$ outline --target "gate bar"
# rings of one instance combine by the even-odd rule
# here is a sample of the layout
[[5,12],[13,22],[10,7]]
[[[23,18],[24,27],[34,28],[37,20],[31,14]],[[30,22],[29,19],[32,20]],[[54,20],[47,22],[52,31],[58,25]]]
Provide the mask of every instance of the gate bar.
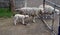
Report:
[[54,3],[47,0],[45,0],[45,2],[49,3],[56,7],[60,8],[60,5]]

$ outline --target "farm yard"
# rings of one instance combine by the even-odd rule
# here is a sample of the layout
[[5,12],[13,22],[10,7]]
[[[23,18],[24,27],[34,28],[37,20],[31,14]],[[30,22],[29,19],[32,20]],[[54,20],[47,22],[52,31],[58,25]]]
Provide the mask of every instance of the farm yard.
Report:
[[[11,10],[14,10],[14,6],[12,5],[11,10],[10,10],[9,6],[8,8],[5,8],[5,6],[3,5],[2,8],[0,8],[0,35],[54,35],[54,34],[57,35],[58,34],[58,26],[59,26],[59,15],[56,14],[57,13],[53,14],[53,17],[54,19],[49,18],[52,16],[48,16],[48,14],[47,15],[48,17],[46,17],[46,14],[42,14],[39,12],[40,10],[39,9],[37,9],[37,7],[39,7],[39,5],[41,5],[43,2],[42,0],[34,0],[32,1],[32,0],[30,0],[28,1],[28,0],[24,2],[23,0],[21,0],[21,1],[23,1],[23,4],[20,2],[20,0],[17,1],[15,0],[14,4],[15,3],[15,9],[17,9],[17,10],[15,14],[15,11],[13,12]],[[39,12],[37,15],[39,15],[40,16],[35,19],[36,21],[35,22],[27,21],[29,23],[25,25],[19,22],[19,23],[16,24],[16,25],[14,25],[14,16],[16,13],[20,13],[20,9],[22,9],[22,10],[25,13],[27,12],[29,14],[29,17],[30,17],[31,13],[33,14],[32,16],[33,16],[33,19],[32,20],[33,20],[36,15],[35,13]],[[24,10],[24,6],[27,6],[28,8],[26,8],[26,10]],[[20,18],[21,16],[18,15]],[[29,9],[29,7],[32,9]],[[36,7],[36,9],[33,8]],[[57,11],[60,11],[57,9]],[[21,4],[20,6],[19,4]],[[37,10],[39,10],[39,11],[37,11]],[[29,10],[30,12],[28,12]],[[28,2],[26,3],[26,2]],[[33,5],[33,4],[35,4]],[[26,10],[28,10],[26,11]],[[43,12],[42,10],[41,10]],[[42,2],[41,1],[42,1]],[[16,2],[16,3],[15,2]],[[36,2],[37,2],[37,3]],[[57,3],[57,2],[56,2]],[[19,4],[18,3],[19,3]],[[36,3],[36,4],[35,3]],[[1,6],[0,6],[1,7]],[[48,6],[47,6],[48,7]],[[23,7],[23,8],[22,7]],[[37,10],[36,10],[37,9]],[[54,9],[53,9],[54,10]],[[31,10],[31,11],[30,10]],[[19,11],[19,12],[18,12]],[[35,11],[36,11],[36,12]],[[44,11],[45,12],[45,11]],[[33,13],[32,12],[33,12]],[[39,13],[40,13],[40,14]],[[49,14],[50,15],[50,14]],[[23,19],[23,18],[22,18]],[[28,19],[28,18],[27,18]],[[29,19],[30,19],[30,18]]]

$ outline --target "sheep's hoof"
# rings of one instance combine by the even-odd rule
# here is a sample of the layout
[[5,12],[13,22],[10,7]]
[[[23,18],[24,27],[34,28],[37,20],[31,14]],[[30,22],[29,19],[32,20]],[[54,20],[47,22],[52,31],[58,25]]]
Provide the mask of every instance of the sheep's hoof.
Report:
[[14,24],[15,26],[17,25],[15,24]]
[[28,24],[22,24],[26,26]]
[[33,20],[33,23],[35,23],[35,20]]
[[30,26],[29,22],[27,25],[26,23],[26,25]]

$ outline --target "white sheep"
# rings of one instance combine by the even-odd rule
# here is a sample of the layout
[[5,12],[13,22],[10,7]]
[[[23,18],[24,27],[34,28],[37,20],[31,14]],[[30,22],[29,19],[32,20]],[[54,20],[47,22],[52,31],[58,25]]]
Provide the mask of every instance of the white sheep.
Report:
[[15,14],[14,18],[14,22],[15,26],[18,20],[19,22],[19,19],[22,19],[22,23],[25,24],[24,22],[24,18],[28,18],[30,16],[28,15],[27,15]]
[[[45,4],[45,12],[51,13],[54,12],[54,8],[52,6]],[[44,5],[40,5],[39,8],[42,12],[43,13],[44,13],[43,6]],[[57,9],[55,9],[55,11],[58,15],[59,14],[59,10]]]
[[33,22],[35,22],[35,17],[39,15],[38,14],[39,12],[37,11],[41,9],[34,7],[24,7],[19,10],[21,10],[25,13],[23,14],[27,14],[31,16],[32,14],[33,18]]

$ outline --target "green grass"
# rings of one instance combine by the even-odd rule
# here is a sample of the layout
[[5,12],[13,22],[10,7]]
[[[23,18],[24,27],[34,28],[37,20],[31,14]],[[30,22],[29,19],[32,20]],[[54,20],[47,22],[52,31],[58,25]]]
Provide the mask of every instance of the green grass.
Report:
[[10,12],[9,8],[0,8],[0,17],[4,17],[4,18],[8,17],[9,18],[13,15],[11,11]]

